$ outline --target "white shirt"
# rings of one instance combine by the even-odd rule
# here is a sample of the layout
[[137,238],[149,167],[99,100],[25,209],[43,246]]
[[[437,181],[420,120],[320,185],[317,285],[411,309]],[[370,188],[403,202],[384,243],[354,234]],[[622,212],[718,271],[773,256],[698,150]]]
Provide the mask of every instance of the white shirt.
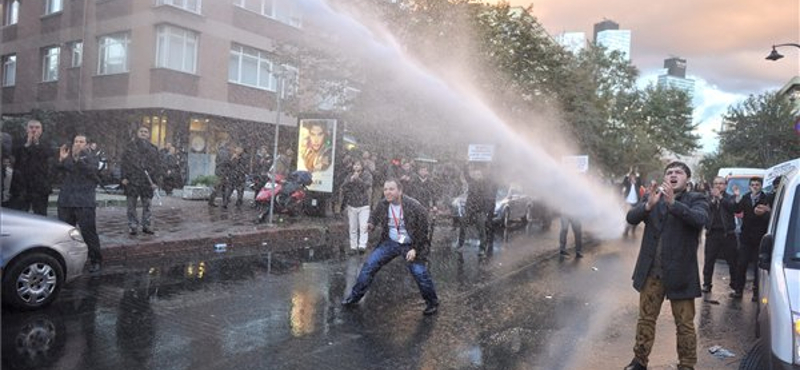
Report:
[[403,244],[407,244],[411,242],[411,238],[406,229],[404,218],[402,205],[395,205],[390,202],[388,210],[388,219],[389,235],[390,239],[399,243],[403,239]]

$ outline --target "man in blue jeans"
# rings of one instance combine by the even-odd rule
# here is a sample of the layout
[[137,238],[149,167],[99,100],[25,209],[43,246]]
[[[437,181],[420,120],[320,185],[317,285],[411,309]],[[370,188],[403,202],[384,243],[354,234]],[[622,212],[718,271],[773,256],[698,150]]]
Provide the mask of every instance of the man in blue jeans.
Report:
[[403,195],[402,183],[395,179],[389,179],[384,182],[384,199],[379,203],[371,214],[368,226],[370,231],[377,225],[383,226],[380,242],[371,253],[362,267],[356,282],[349,296],[343,300],[342,304],[346,307],[354,307],[365,294],[375,275],[382,267],[398,256],[404,256],[409,271],[414,277],[423,298],[427,304],[423,312],[424,315],[431,315],[437,312],[439,304],[432,279],[426,267],[426,260],[429,245],[428,234],[428,218],[426,209],[415,199]]

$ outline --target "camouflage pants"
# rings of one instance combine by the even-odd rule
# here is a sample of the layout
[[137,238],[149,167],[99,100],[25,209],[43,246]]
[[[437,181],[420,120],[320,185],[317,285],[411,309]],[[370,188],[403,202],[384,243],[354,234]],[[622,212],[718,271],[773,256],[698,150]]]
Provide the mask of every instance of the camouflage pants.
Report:
[[[643,288],[640,293],[639,314],[636,330],[636,336],[634,350],[635,357],[642,364],[647,366],[649,356],[655,339],[656,321],[660,313],[662,304],[665,298],[665,289],[660,278],[648,277]],[[677,352],[680,366],[694,368],[697,361],[696,347],[697,341],[694,325],[695,307],[693,298],[683,300],[670,300],[672,310],[677,332]]]

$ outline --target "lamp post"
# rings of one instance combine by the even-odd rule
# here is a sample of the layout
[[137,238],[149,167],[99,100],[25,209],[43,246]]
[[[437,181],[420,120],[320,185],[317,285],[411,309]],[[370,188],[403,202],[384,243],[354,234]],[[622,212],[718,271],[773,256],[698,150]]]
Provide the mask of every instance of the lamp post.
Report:
[[273,226],[274,204],[277,194],[275,194],[275,175],[274,170],[277,168],[279,137],[279,131],[281,111],[281,99],[283,94],[284,84],[284,78],[283,74],[287,72],[282,67],[278,67],[275,73],[277,85],[276,92],[276,117],[274,138],[273,151],[273,172],[270,178],[272,193],[269,210],[268,225]]
[[777,44],[772,46],[772,50],[768,56],[765,59],[772,61],[776,61],[784,57],[783,55],[777,52],[776,48],[778,47],[789,46],[793,46],[799,48],[800,48],[800,44],[794,43],[783,43],[781,44]]

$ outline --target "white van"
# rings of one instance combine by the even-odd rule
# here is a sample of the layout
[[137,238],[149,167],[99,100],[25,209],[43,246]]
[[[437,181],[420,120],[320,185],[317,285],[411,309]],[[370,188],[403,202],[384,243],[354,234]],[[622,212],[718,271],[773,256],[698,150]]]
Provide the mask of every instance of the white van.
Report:
[[783,178],[777,190],[768,230],[761,242],[758,261],[759,285],[759,300],[756,319],[756,327],[757,341],[740,364],[740,369],[750,370],[785,369],[800,370],[800,175]]
[[[763,179],[765,174],[765,169],[761,168],[728,167],[719,169],[717,175],[726,178],[728,183],[726,191],[731,195],[733,194],[733,190],[734,185],[739,187],[742,195],[743,194],[749,191],[749,180],[753,177],[759,177]],[[765,187],[768,184],[764,183]]]

